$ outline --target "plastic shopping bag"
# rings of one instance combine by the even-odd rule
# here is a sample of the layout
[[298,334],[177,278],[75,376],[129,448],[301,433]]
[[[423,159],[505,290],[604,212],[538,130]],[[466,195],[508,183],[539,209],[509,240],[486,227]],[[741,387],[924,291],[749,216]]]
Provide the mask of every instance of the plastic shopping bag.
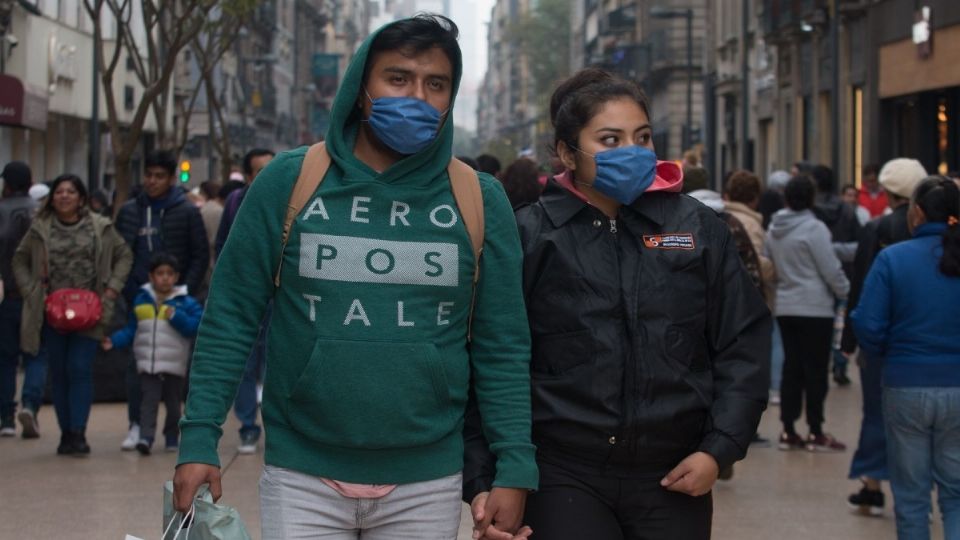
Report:
[[162,540],[252,540],[236,509],[228,506],[215,504],[206,486],[201,487],[190,511],[184,514],[174,511],[172,502],[173,490],[172,480],[164,483],[163,508],[163,525],[164,529]]

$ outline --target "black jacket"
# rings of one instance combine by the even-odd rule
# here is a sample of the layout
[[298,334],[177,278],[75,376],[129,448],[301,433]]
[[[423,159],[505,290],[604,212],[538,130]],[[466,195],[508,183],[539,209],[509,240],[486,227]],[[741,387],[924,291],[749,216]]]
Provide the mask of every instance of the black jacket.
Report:
[[[612,221],[551,180],[538,202],[518,209],[517,216],[524,253],[524,291],[532,337],[531,374],[534,442],[540,459],[622,474],[663,474],[698,449],[711,454],[722,468],[743,457],[755,431],[768,396],[771,316],[761,296],[742,265],[727,226],[708,208],[683,194],[647,193]],[[472,408],[467,412],[464,498],[469,501],[479,491],[489,489],[493,463],[481,433],[479,417]]]
[[869,222],[862,228],[853,265],[853,272],[847,306],[847,315],[842,336],[841,350],[848,353],[854,352],[858,345],[849,316],[857,306],[865,280],[873,261],[882,249],[890,245],[913,238],[907,224],[908,204],[903,204],[887,215],[879,217]]
[[[144,194],[126,202],[121,208],[116,221],[116,228],[134,253],[134,263],[124,290],[124,295],[128,302],[132,302],[134,296],[141,286],[148,281],[148,265],[153,254],[163,251],[174,256],[178,260],[180,279],[178,284],[186,284],[191,295],[199,290],[209,264],[209,245],[200,211],[186,199],[181,188],[174,186],[165,201],[152,201]],[[148,207],[151,220],[148,224]]]
[[11,265],[14,253],[31,225],[38,204],[29,195],[23,193],[0,198],[0,278],[3,282],[4,296],[11,299],[17,299],[21,298],[12,270]]

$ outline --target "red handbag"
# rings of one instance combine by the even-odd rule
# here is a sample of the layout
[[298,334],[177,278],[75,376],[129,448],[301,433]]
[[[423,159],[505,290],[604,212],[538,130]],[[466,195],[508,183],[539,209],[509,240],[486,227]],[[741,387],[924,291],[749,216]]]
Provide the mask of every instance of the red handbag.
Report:
[[47,296],[45,303],[45,310],[46,320],[50,327],[61,333],[81,332],[89,330],[98,324],[102,315],[102,305],[99,296],[94,292],[83,289],[58,289]]

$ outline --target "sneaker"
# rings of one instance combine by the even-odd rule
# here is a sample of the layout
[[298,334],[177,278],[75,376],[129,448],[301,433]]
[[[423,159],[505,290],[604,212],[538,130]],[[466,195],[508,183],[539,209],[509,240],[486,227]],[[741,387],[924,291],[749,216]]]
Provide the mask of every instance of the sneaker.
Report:
[[861,515],[878,517],[883,515],[885,500],[883,492],[878,490],[871,490],[864,486],[858,493],[852,494],[848,497],[848,504],[851,509],[855,510]]
[[73,441],[73,437],[71,433],[62,433],[61,436],[60,442],[57,448],[56,453],[59,455],[72,455],[75,451]]
[[776,390],[771,390],[769,394],[768,404],[771,406],[780,406],[781,402],[780,392]]
[[842,452],[846,450],[846,445],[835,439],[832,435],[826,434],[822,434],[818,435],[810,434],[807,438],[805,446],[808,451],[815,452]]
[[131,451],[135,449],[140,439],[140,426],[137,424],[133,424],[130,428],[127,436],[124,440],[121,445],[121,449],[124,451]]
[[178,451],[178,436],[168,436],[165,440],[165,444],[164,448],[165,452],[172,453]]
[[256,453],[259,437],[259,433],[247,433],[245,434],[241,434],[241,441],[238,449],[238,453],[247,455]]
[[851,385],[851,381],[847,375],[845,369],[833,369],[833,379],[835,383],[839,386],[843,387]]
[[80,431],[78,432],[74,432],[72,436],[73,451],[72,455],[76,457],[83,457],[89,455],[91,451],[91,449],[86,440],[84,432]]
[[0,422],[0,437],[16,437],[16,430],[13,416],[4,418]]
[[39,425],[37,420],[35,411],[29,408],[23,408],[18,415],[18,419],[22,427],[22,438],[27,439],[39,438]]
[[804,441],[797,433],[790,434],[783,432],[779,436],[778,448],[783,451],[799,450],[804,448]]
[[135,446],[136,450],[142,455],[146,456],[150,455],[151,451],[152,441],[145,439],[140,439]]

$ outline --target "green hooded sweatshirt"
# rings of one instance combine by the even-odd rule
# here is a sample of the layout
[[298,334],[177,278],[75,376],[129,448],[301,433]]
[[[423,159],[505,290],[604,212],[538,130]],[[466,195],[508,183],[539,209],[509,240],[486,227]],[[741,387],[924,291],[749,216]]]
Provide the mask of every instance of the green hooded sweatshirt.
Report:
[[[353,149],[360,121],[356,105],[373,34],[359,49],[336,96],[326,142],[333,162],[320,187],[295,220],[288,245],[281,254],[281,232],[286,207],[306,151],[305,147],[279,154],[258,177],[245,198],[216,267],[195,350],[178,463],[197,462],[218,465],[217,444],[268,301],[274,301],[268,341],[262,411],[266,432],[265,463],[347,483],[396,484],[429,481],[462,470],[464,412],[471,378],[492,452],[497,456],[496,486],[536,489],[538,476],[531,436],[529,369],[530,340],[521,287],[521,250],[513,212],[499,182],[487,175],[480,175],[485,215],[485,239],[474,314],[472,343],[465,338],[471,301],[474,255],[447,176],[454,130],[451,113],[429,148],[401,160],[380,174],[355,158]],[[276,290],[272,280],[282,256],[281,285]],[[455,60],[454,97],[462,69],[459,56]]]

